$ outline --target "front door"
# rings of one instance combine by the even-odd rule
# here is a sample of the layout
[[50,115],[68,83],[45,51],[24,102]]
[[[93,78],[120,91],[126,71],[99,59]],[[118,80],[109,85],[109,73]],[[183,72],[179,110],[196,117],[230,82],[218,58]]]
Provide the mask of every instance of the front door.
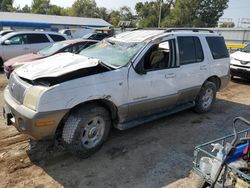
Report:
[[133,119],[145,116],[154,114],[173,108],[176,104],[178,92],[177,88],[176,79],[178,72],[179,67],[176,66],[175,39],[170,39],[153,44],[145,53],[141,59],[136,66],[142,64],[145,74],[138,74],[132,66],[129,71],[128,79],[129,89],[129,119]]

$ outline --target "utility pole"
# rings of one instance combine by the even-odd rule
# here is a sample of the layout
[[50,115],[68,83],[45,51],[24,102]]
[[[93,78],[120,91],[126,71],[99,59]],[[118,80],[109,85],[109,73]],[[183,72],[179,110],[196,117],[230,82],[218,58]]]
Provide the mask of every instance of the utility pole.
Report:
[[160,2],[160,7],[159,14],[158,27],[159,29],[161,26],[161,22],[162,10],[162,6],[163,0],[158,1]]

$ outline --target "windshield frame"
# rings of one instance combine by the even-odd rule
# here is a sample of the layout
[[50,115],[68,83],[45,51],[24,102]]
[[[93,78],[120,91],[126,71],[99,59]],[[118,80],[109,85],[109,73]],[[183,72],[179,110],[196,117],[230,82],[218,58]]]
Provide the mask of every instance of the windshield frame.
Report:
[[[148,43],[149,42],[144,41],[143,42],[139,42],[138,41],[137,45],[140,45],[140,43],[142,44],[141,45],[130,58],[129,59],[124,65],[116,66],[113,65],[102,61],[103,60],[99,59],[101,61],[101,63],[114,69],[119,69],[123,67],[127,67],[135,57],[137,57],[139,53],[143,50]],[[93,45],[99,45],[104,42],[110,44],[108,45],[112,45],[112,43],[117,43],[115,42],[120,43],[118,42],[123,43],[131,43],[132,45],[132,42],[128,42],[118,41],[114,40],[116,41],[111,40],[108,38],[107,38]],[[81,54],[81,52],[78,54],[89,58],[94,58],[98,59],[97,57],[89,57],[84,54]],[[84,48],[83,52],[85,50]],[[87,47],[86,49],[88,49]]]

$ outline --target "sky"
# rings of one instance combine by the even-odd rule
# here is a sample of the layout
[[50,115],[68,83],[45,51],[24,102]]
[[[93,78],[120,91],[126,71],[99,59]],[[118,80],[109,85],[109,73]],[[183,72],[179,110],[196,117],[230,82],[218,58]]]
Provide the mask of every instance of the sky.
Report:
[[[228,9],[224,11],[224,13],[223,17],[226,18],[232,18],[237,25],[237,23],[239,18],[250,18],[250,10],[249,12],[250,6],[250,0],[229,0],[229,5]],[[144,2],[148,0],[96,0],[97,6],[100,7],[105,7],[108,9],[120,9],[118,8],[125,5],[128,6],[133,10],[134,10],[135,4],[138,2]],[[75,0],[50,0],[51,4],[54,4],[59,6],[68,7],[72,5],[74,1]],[[31,5],[32,0],[15,0],[14,2],[16,6],[19,5],[22,7],[26,4]]]

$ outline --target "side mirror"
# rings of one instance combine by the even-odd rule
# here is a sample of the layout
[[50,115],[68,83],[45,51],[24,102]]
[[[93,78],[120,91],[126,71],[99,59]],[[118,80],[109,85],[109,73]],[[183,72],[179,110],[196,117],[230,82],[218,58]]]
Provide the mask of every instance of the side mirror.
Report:
[[11,41],[9,40],[5,40],[3,44],[6,45],[10,45],[11,43]]
[[141,62],[139,62],[134,69],[136,73],[141,75],[146,74],[146,72],[144,68],[144,64]]

